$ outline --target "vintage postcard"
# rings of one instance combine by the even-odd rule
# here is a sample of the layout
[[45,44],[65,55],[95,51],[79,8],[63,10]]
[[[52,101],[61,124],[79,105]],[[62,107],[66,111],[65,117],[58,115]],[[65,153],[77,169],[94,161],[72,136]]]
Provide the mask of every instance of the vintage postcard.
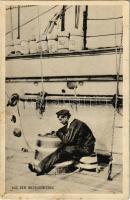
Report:
[[0,186],[1,198],[6,199],[57,199],[61,200],[66,199],[129,199],[129,11],[129,3],[125,1],[8,1],[2,1],[0,4],[0,21],[1,25],[0,32],[1,92],[1,106],[0,110],[1,134],[1,147]]

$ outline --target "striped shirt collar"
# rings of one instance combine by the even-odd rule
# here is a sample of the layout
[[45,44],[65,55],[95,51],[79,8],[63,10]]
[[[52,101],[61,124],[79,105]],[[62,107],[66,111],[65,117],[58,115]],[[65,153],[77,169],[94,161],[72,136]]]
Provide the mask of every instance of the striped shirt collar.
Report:
[[71,116],[69,120],[67,128],[68,127],[69,127],[71,123],[75,118]]

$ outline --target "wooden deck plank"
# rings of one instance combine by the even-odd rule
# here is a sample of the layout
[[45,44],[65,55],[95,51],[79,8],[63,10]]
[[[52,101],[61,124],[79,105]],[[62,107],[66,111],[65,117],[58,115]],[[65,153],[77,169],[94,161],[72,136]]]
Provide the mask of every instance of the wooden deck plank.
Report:
[[[46,175],[38,177],[33,173],[32,173],[27,169],[27,165],[24,165],[20,164],[16,167],[12,168],[9,169],[12,169],[10,180],[8,180],[8,185],[12,185],[10,188],[8,186],[7,188],[10,192],[13,185],[17,183],[18,188],[19,187],[26,184],[26,186],[31,186],[33,187],[34,185],[39,186],[54,186],[54,189],[50,191],[46,190],[43,192],[67,192],[72,193],[79,190],[80,187],[80,193],[93,192],[103,193],[104,191],[110,193],[120,192],[121,190],[121,186],[120,181],[114,181],[116,180],[110,181],[110,182],[105,179],[104,180],[104,175],[99,173],[98,176],[84,175],[85,174],[76,173],[64,175]],[[19,165],[19,167],[21,166],[22,171],[21,173],[14,173],[13,170],[17,171],[16,170]],[[29,191],[24,190],[27,192],[32,192],[31,188]],[[70,188],[71,183],[73,185],[73,189],[72,187]],[[39,191],[40,192],[42,190],[36,190],[37,192]],[[14,192],[18,192],[17,190]],[[15,165],[14,163],[11,164]],[[21,191],[22,190],[18,191],[21,192]]]
[[[53,193],[105,193],[118,193],[122,192],[122,166],[120,165],[113,165],[113,171],[112,176],[115,176],[114,177],[113,181],[107,181],[108,169],[107,167],[103,169],[100,173],[81,171],[83,172],[77,172],[69,174],[51,175],[46,175],[37,177],[34,173],[30,172],[28,168],[27,163],[34,159],[34,152],[25,152],[9,150],[10,151],[6,151],[6,164],[6,191],[11,192],[25,192],[29,193],[32,192]],[[41,187],[39,186],[44,187],[48,186],[54,189],[33,189],[34,186]],[[14,187],[16,186],[16,189],[11,188]],[[22,187],[26,185],[26,188]],[[31,187],[28,189],[29,185]]]

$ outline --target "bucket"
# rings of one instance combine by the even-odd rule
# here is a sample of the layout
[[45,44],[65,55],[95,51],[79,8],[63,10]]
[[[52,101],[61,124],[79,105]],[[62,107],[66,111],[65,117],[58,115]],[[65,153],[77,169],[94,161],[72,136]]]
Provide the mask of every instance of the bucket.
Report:
[[48,136],[42,136],[44,137],[38,136],[37,145],[39,147],[44,149],[45,147],[45,149],[48,148],[57,148],[61,143],[61,141],[58,137],[54,136],[50,136],[52,135]]
[[34,155],[35,159],[36,160],[41,161],[41,157],[42,159],[46,157],[52,153],[60,146],[61,142],[61,141],[58,137],[54,136],[39,136],[38,134],[38,138],[36,143],[36,147],[35,156]]
[[29,50],[31,54],[33,53],[37,53],[37,45],[36,40],[37,39],[33,38],[29,41]]
[[29,54],[29,42],[26,40],[22,40],[21,45],[21,53],[24,54]]
[[84,47],[83,42],[83,32],[82,31],[78,31],[74,30],[76,31],[70,33],[69,48],[70,51],[79,51],[83,50]]
[[60,52],[64,52],[69,50],[69,33],[65,31],[61,31],[63,32],[59,32],[58,35],[58,51]]
[[48,47],[49,53],[53,53],[57,51],[58,47],[57,40],[57,34],[51,34],[53,33],[47,35],[48,43]]
[[14,52],[17,54],[21,54],[21,40],[20,39],[16,39],[15,41],[14,39]]

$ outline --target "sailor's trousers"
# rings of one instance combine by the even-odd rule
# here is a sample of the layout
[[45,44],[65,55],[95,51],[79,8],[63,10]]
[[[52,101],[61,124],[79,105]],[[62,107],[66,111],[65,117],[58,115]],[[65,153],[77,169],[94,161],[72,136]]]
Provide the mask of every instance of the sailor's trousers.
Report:
[[56,163],[59,163],[71,160],[75,161],[79,161],[81,157],[86,156],[88,156],[92,154],[94,150],[94,146],[96,145],[92,144],[91,146],[84,148],[78,147],[80,146],[67,145],[63,145],[60,147],[55,151],[48,156],[42,160],[41,161],[39,164],[39,166],[43,173],[47,173],[52,170],[55,166]]

